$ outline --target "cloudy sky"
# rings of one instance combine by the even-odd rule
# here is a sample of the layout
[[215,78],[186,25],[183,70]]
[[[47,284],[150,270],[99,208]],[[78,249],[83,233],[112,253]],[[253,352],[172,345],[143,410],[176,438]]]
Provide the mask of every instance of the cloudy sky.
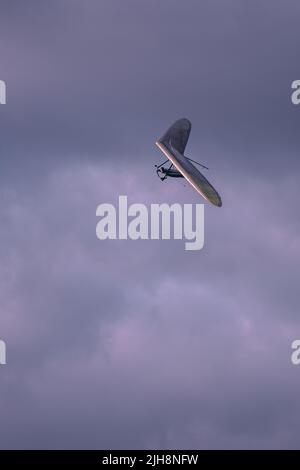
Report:
[[[252,1],[228,0],[97,0],[0,1],[0,78],[7,83],[7,104],[0,107],[0,217],[0,336],[7,344],[7,366],[0,366],[0,448],[300,448],[300,366],[291,365],[291,341],[300,338],[300,312],[299,289],[300,259],[299,184],[300,108],[291,104],[291,82],[300,78],[299,45],[300,4],[295,0]],[[222,209],[205,204],[205,245],[202,251],[187,252],[182,241],[101,241],[96,238],[96,205],[105,202],[117,203],[119,194],[127,195],[129,203],[179,202],[202,203],[195,191],[178,181],[159,182],[152,165],[163,160],[154,142],[176,118],[187,117],[194,123],[186,154],[208,165],[210,179],[223,197]]]

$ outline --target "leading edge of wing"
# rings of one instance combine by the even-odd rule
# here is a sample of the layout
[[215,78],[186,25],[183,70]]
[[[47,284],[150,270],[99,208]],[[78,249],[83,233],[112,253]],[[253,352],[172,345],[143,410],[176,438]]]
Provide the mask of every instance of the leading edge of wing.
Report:
[[181,154],[173,148],[168,145],[167,146],[159,140],[155,143],[160,149],[173,164],[176,168],[185,178],[202,197],[206,200],[210,202],[214,205],[220,207],[222,206],[222,201],[220,196],[213,186],[212,186],[204,176],[185,156]]
[[190,121],[186,118],[181,118],[173,123],[170,127],[165,133],[158,141],[164,144],[170,145],[178,151],[179,153],[184,154],[185,149],[188,141],[191,130],[192,125]]

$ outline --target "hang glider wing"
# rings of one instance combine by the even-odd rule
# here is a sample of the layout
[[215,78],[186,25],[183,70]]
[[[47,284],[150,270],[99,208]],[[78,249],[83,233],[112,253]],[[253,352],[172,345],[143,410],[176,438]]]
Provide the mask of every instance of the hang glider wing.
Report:
[[184,154],[187,142],[188,141],[191,129],[191,122],[187,119],[183,118],[176,121],[159,140],[160,142],[164,143],[169,144],[179,152],[179,153]]
[[216,206],[221,207],[222,203],[221,197],[215,189],[204,176],[183,153],[191,130],[191,123],[186,119],[180,119],[173,124],[170,128],[156,144],[175,167],[193,187],[202,197]]

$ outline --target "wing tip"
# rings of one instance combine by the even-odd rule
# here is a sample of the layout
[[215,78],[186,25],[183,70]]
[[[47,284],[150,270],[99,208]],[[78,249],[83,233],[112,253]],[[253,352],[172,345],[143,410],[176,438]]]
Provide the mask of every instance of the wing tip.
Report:
[[191,121],[187,118],[183,117],[184,118],[181,118],[176,121],[175,121],[174,125],[178,123],[178,124],[185,125],[183,126],[187,129],[191,129],[192,125]]
[[223,204],[222,201],[221,197],[218,195],[218,197],[217,201],[213,203],[214,205],[218,207],[222,207]]

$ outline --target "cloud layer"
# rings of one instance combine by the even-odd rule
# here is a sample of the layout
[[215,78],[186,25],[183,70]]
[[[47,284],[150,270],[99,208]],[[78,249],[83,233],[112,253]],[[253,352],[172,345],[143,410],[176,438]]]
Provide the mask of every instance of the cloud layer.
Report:
[[[299,415],[298,392],[300,372],[290,361],[290,343],[300,335],[298,284],[300,251],[298,206],[299,196],[299,110],[290,103],[290,84],[297,76],[298,3],[276,1],[276,8],[257,2],[242,5],[237,1],[187,1],[183,6],[170,1],[137,2],[132,0],[103,2],[52,1],[49,5],[30,0],[24,4],[13,0],[3,8],[0,21],[1,79],[7,80],[7,105],[0,107],[1,139],[0,211],[2,220],[0,235],[0,337],[7,342],[7,366],[0,368],[1,448],[299,448]],[[128,195],[129,203],[182,202],[202,203],[192,189],[177,181],[159,182],[152,166],[162,158],[153,143],[172,121],[184,115],[194,122],[187,153],[211,167],[208,175],[224,199],[222,209],[205,206],[205,246],[201,252],[185,252],[183,241],[99,241],[95,235],[97,205],[102,202],[117,203],[119,194]]]

